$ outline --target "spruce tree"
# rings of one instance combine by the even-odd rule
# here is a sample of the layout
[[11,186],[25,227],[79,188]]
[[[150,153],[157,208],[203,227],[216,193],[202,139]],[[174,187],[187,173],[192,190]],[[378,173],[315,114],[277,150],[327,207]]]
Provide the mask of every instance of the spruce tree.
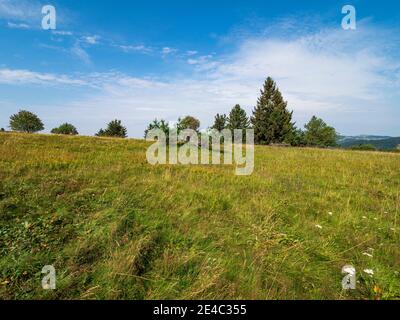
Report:
[[211,129],[214,129],[220,132],[226,128],[227,124],[227,118],[225,114],[222,115],[218,114],[215,117],[214,123]]
[[247,116],[246,111],[241,108],[239,104],[236,104],[231,111],[227,120],[227,128],[231,130],[240,129],[245,129],[249,128],[250,124],[249,118]]
[[268,77],[265,82],[263,88],[260,92],[260,96],[258,100],[257,105],[254,110],[251,120],[254,129],[255,143],[262,144],[279,143],[286,142],[292,134],[294,129],[294,125],[292,122],[292,112],[289,112],[287,108],[287,104],[284,100],[281,93],[272,78]]

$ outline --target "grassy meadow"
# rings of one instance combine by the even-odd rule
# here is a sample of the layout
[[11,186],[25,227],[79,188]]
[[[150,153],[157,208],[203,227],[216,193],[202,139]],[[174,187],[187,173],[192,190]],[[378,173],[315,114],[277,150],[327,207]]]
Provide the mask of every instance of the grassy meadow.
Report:
[[[166,165],[152,166],[147,163],[145,154],[148,142],[137,140],[0,133],[0,299],[400,299],[400,154],[299,148],[256,147],[254,173],[250,176],[234,176],[234,166],[224,165],[172,166]],[[57,289],[53,291],[41,288],[42,266],[53,264],[57,272]],[[357,272],[357,290],[342,291],[342,266],[352,264]],[[374,271],[372,276],[365,273],[366,268]]]

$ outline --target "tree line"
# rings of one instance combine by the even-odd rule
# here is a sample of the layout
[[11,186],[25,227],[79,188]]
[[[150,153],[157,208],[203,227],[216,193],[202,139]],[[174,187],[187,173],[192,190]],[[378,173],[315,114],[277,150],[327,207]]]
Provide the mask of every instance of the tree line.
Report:
[[[228,115],[224,114],[216,114],[213,125],[208,129],[219,131],[240,129],[244,130],[243,140],[245,137],[245,129],[254,129],[255,144],[267,145],[272,144],[283,144],[295,146],[312,146],[325,147],[336,146],[337,136],[336,130],[332,127],[328,125],[321,119],[313,116],[303,129],[297,128],[292,120],[293,112],[288,110],[287,104],[274,80],[269,76],[265,81],[256,105],[253,110],[251,116],[247,115],[245,110],[238,104],[234,106]],[[15,131],[34,133],[44,130],[44,126],[39,117],[31,112],[22,110],[10,117],[10,128]],[[165,119],[158,120],[156,119],[149,124],[145,131],[145,136],[151,129],[161,129],[168,136],[171,129],[179,131],[186,129],[191,129],[198,132],[200,127],[200,121],[192,116],[188,116],[179,119],[173,129]],[[99,137],[112,137],[127,138],[127,129],[122,124],[122,120],[114,120],[108,123],[106,129],[100,129],[95,135]],[[64,123],[57,127],[52,129],[51,133],[55,134],[72,135],[77,135],[79,134],[75,126],[69,123]]]
[[[29,111],[22,110],[17,113],[12,115],[10,118],[9,127],[14,131],[29,133],[35,133],[44,130],[44,125],[41,119],[35,114]],[[121,120],[114,120],[110,121],[105,129],[101,129],[94,135],[101,137],[112,137],[127,138],[127,129],[122,124]],[[69,123],[64,123],[57,127],[52,129],[51,134],[70,135],[79,135],[78,131],[75,126]],[[0,131],[6,131],[2,127]]]
[[[337,146],[337,141],[338,135],[335,129],[327,124],[320,118],[313,116],[303,129],[297,128],[292,120],[293,112],[288,110],[287,102],[283,98],[282,94],[272,78],[268,77],[265,81],[256,105],[250,117],[247,115],[245,110],[238,104],[234,106],[228,115],[224,114],[217,114],[214,119],[214,123],[209,129],[220,132],[227,129],[232,131],[236,129],[254,129],[255,143],[260,145],[283,144],[294,146],[304,146],[333,147]],[[178,120],[175,130],[190,129],[197,131],[200,126],[200,121],[192,116],[188,116]],[[171,129],[167,121],[155,119],[148,127],[145,132],[145,136],[149,130],[156,129],[160,129],[165,133],[167,137]],[[245,130],[243,133],[243,139],[245,142]]]

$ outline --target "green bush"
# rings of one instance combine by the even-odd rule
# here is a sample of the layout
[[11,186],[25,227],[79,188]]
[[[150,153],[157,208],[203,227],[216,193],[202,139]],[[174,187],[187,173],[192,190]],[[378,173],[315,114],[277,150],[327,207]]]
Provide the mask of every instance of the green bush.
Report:
[[67,123],[64,123],[58,127],[51,130],[51,133],[55,134],[72,135],[77,135],[79,134],[76,128],[76,127],[71,124]]
[[127,129],[121,124],[121,120],[112,120],[108,125],[106,129],[100,129],[96,136],[101,137],[111,137],[126,138],[127,136]]
[[355,145],[350,147],[351,150],[355,150],[368,151],[376,151],[377,149],[374,145],[370,144],[358,144],[360,145]]

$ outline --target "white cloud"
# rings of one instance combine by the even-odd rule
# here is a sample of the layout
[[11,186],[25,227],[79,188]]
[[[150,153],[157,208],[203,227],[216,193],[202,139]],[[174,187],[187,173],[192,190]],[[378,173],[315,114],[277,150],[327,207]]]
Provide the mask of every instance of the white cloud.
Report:
[[121,50],[127,53],[132,52],[136,52],[146,54],[152,53],[153,49],[144,45],[117,45]]
[[164,56],[177,52],[178,50],[174,48],[168,47],[163,47],[161,51]]
[[72,36],[73,34],[73,32],[69,31],[61,31],[55,30],[51,32],[56,35],[67,36]]
[[90,64],[91,62],[91,60],[89,54],[80,46],[79,42],[76,42],[74,46],[70,49],[70,52],[79,59],[86,64]]
[[33,71],[23,70],[0,69],[0,83],[5,84],[29,84],[52,85],[79,85],[77,86],[87,85],[86,81],[79,79],[75,79],[65,75],[56,75],[47,73],[31,72]]
[[9,0],[0,0],[0,18],[11,19],[22,21],[31,21],[35,20],[39,21],[41,18],[41,7],[39,2],[32,0],[21,0],[17,1]]
[[23,23],[16,23],[8,22],[7,24],[8,28],[17,29],[28,29],[32,28],[27,24]]
[[96,35],[92,36],[87,36],[83,37],[83,41],[89,44],[93,44],[91,45],[97,44],[99,39],[100,39],[100,37]]
[[194,50],[189,50],[187,51],[186,52],[187,57],[188,56],[192,56],[197,54],[199,52]]
[[191,65],[204,65],[202,66],[208,65],[210,61],[213,57],[212,55],[205,55],[197,58],[189,58],[187,61],[188,64]]

